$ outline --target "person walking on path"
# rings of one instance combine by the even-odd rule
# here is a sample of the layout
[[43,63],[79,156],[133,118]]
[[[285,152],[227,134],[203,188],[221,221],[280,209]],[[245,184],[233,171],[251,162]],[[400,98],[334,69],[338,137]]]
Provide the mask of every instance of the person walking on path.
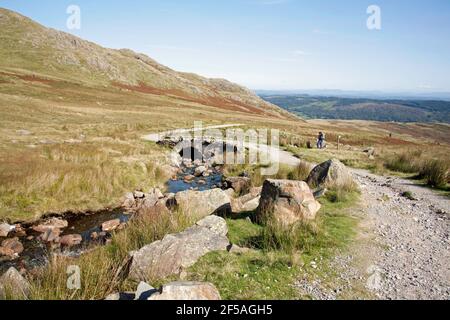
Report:
[[323,132],[319,132],[317,143],[317,148],[319,149],[323,149],[325,146],[325,136]]

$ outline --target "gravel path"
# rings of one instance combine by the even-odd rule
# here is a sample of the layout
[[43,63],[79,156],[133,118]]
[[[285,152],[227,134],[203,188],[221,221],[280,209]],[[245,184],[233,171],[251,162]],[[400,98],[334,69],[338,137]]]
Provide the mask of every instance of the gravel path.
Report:
[[[450,299],[450,200],[427,188],[414,185],[411,181],[399,178],[377,176],[361,170],[353,170],[355,178],[361,187],[364,207],[362,215],[368,227],[373,233],[373,241],[378,249],[367,250],[368,259],[372,261],[366,272],[366,287],[377,297],[381,299]],[[410,191],[416,200],[411,200],[401,195],[406,191]]]

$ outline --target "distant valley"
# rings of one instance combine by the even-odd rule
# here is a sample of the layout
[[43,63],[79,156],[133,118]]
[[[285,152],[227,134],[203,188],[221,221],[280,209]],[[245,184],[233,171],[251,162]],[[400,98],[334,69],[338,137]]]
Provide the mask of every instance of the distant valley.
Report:
[[450,123],[450,101],[412,99],[408,100],[396,99],[382,99],[347,97],[339,97],[299,94],[269,94],[259,93],[264,100],[277,105],[293,113],[305,118],[316,119],[366,120],[388,122],[392,121],[397,122],[437,122]]

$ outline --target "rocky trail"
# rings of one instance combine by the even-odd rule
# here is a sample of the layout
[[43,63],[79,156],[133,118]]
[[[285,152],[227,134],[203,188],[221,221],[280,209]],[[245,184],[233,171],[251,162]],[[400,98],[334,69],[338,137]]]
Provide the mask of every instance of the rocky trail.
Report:
[[[371,174],[361,170],[353,170],[354,176],[362,190],[362,201],[364,208],[362,215],[366,226],[373,234],[373,245],[377,247],[370,250],[365,249],[365,255],[372,251],[371,257],[365,257],[373,260],[365,272],[368,277],[366,287],[374,293],[376,297],[383,299],[450,299],[450,199],[427,188],[415,185],[409,180],[393,177],[383,177]],[[410,192],[409,197],[404,196],[404,192]]]

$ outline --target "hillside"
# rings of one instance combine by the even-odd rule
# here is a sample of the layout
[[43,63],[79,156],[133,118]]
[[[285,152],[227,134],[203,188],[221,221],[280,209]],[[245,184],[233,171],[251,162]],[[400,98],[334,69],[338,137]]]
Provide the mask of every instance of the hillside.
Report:
[[115,87],[119,90],[127,90],[150,94],[175,97],[185,101],[194,102],[223,109],[284,117],[288,115],[276,106],[264,101],[247,89],[223,79],[209,79],[193,74],[177,72],[156,62],[147,56],[126,49],[120,50],[107,49],[95,44],[66,33],[47,28],[15,12],[0,8],[0,82],[6,82],[11,81],[4,77],[20,78],[26,80],[57,83],[62,81],[81,84],[89,87],[104,86]]
[[408,122],[439,122],[450,123],[450,102],[446,101],[430,100],[400,100],[396,99],[382,100],[378,99],[330,97],[303,95],[265,95],[261,94],[262,98],[300,116],[308,118],[323,119],[360,120]]

